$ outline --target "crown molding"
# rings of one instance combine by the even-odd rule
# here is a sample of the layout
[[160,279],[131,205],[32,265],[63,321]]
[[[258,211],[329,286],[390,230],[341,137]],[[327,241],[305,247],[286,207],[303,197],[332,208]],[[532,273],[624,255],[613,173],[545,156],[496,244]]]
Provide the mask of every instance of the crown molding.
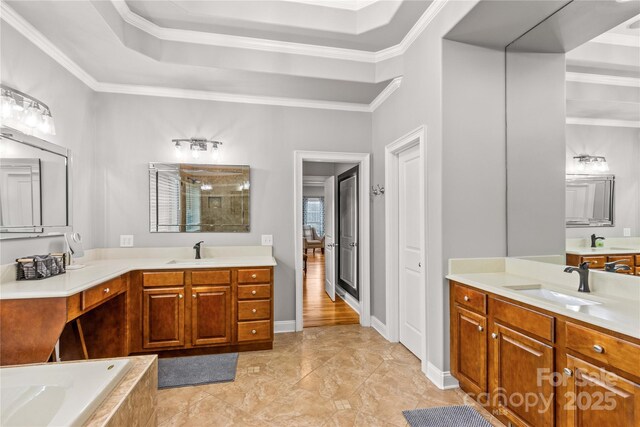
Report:
[[574,72],[566,72],[566,81],[572,82],[607,85],[633,87],[640,88],[640,78],[615,76]]
[[239,36],[210,33],[179,29],[163,28],[134,13],[123,0],[111,0],[115,8],[125,22],[159,39],[169,41],[264,51],[268,52],[310,56],[322,58],[344,60],[374,64],[404,54],[407,50],[442,9],[449,0],[433,0],[425,11],[399,44],[376,52],[305,44]]
[[637,48],[640,47],[640,37],[632,35],[621,34],[615,33],[604,33],[590,41],[593,42],[603,44],[616,45],[620,46],[633,47]]
[[95,90],[97,82],[94,78],[59,49],[34,27],[6,3],[0,0],[0,19],[3,20],[62,66],[91,89]]
[[249,95],[184,89],[99,82],[61,51],[42,34],[4,2],[0,2],[0,18],[15,29],[32,43],[95,92],[189,99],[276,106],[335,110],[357,112],[372,112],[386,100],[401,84],[402,77],[395,78],[370,104],[304,99]]
[[351,11],[359,11],[382,0],[282,0],[287,2],[311,5],[325,7],[329,8],[346,10]]
[[579,125],[598,126],[617,127],[636,128],[640,128],[640,121],[616,120],[611,119],[591,118],[567,117],[566,120],[566,124],[571,125]]

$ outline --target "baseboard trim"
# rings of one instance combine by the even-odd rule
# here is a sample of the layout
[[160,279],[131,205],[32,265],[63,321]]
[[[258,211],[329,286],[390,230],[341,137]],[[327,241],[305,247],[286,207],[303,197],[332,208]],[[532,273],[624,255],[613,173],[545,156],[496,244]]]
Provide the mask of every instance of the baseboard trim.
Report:
[[290,320],[288,321],[275,321],[274,324],[274,333],[284,333],[295,332],[296,328],[296,324],[295,320]]
[[[359,315],[360,315],[360,302],[338,285],[336,285],[336,296],[340,297],[342,299]],[[341,292],[337,292],[339,288]]]
[[371,316],[371,327],[373,327],[381,336],[387,340],[389,340],[388,338],[386,325],[380,321],[377,317],[373,316]]
[[427,362],[427,370],[426,375],[429,380],[440,389],[445,390],[459,387],[458,382],[451,374],[450,371],[442,371],[430,362]]

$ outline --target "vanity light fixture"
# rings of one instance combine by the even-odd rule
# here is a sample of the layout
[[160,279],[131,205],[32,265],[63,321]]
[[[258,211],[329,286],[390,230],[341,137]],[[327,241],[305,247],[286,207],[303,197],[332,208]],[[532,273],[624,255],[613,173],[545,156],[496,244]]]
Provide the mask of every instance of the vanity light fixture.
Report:
[[208,191],[212,190],[212,185],[210,184],[202,184],[201,189],[203,191]]
[[201,152],[207,152],[210,144],[211,144],[211,153],[214,161],[218,161],[220,158],[220,154],[222,142],[218,141],[210,140],[203,138],[197,138],[184,139],[173,139],[172,141],[176,150],[176,154],[180,157],[183,149],[183,144],[189,147],[191,154],[194,159],[199,159]]
[[576,156],[574,156],[574,160],[576,171],[579,172],[591,173],[598,172],[609,172],[609,166],[604,156],[594,156],[583,154]]
[[35,129],[44,134],[55,135],[55,124],[49,107],[42,102],[22,92],[4,85],[0,84],[0,110],[2,121],[6,126],[13,127],[27,134],[32,134]]

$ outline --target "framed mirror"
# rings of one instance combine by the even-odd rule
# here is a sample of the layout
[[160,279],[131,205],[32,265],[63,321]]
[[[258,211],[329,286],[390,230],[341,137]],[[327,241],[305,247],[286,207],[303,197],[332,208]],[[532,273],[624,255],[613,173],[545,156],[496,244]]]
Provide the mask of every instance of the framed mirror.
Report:
[[612,227],[614,224],[614,200],[615,178],[613,175],[588,175],[568,174],[566,180],[566,227]]
[[218,165],[194,164],[151,163],[149,167],[150,213],[150,232],[250,232],[250,167],[245,165]]
[[0,238],[5,239],[58,235],[71,230],[71,219],[70,150],[8,128],[2,128],[0,136],[0,217]]

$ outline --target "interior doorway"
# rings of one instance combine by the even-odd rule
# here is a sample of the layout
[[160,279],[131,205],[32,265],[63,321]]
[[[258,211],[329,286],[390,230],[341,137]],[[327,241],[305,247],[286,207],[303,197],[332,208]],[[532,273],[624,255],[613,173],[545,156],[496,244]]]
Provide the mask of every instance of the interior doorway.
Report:
[[426,251],[425,166],[425,127],[420,127],[386,146],[385,153],[385,205],[387,308],[386,312],[388,337],[390,341],[401,343],[420,359],[424,368],[426,364],[427,329],[426,324],[426,282],[425,255]]
[[[369,214],[368,203],[363,207],[364,196],[368,194],[369,179],[363,175],[369,172],[369,154],[310,152],[296,152],[295,156],[296,268],[296,330],[301,331],[303,327],[324,326],[359,323],[366,326],[370,325],[369,266]],[[340,185],[342,181],[346,182],[341,191]],[[341,251],[342,244],[346,247],[346,251]]]

